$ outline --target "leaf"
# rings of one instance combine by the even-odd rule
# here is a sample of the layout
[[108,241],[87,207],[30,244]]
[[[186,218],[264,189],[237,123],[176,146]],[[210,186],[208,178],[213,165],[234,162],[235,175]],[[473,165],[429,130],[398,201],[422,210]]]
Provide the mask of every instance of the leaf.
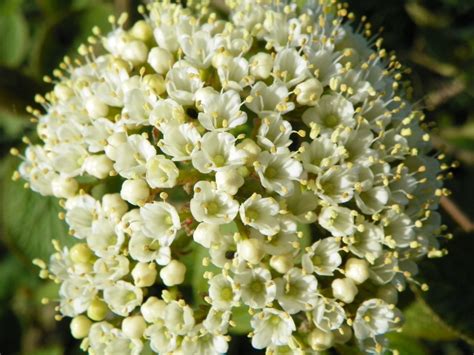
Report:
[[86,42],[87,37],[91,35],[91,31],[94,26],[97,26],[103,30],[108,29],[107,16],[113,12],[113,7],[109,4],[99,3],[82,9],[67,12],[60,18],[52,22],[45,24],[33,49],[32,62],[31,61],[32,70],[36,75],[40,75],[51,72],[56,68],[65,55],[76,57],[76,50],[80,44]]
[[466,235],[459,235],[449,242],[448,249],[450,254],[440,259],[427,259],[420,263],[420,273],[419,278],[429,285],[429,291],[425,292],[416,291],[420,299],[431,310],[434,315],[459,337],[468,342],[474,345],[474,318],[472,314],[474,307],[474,273],[471,271],[474,270],[473,259],[470,254],[474,249],[474,233]]
[[18,163],[17,159],[7,158],[2,163],[2,176],[8,177],[0,183],[0,227],[3,233],[3,237],[7,245],[22,256],[30,260],[34,258],[48,259],[53,252],[53,248],[51,243],[52,239],[57,239],[63,245],[71,245],[73,241],[68,235],[66,224],[62,221],[58,219],[58,213],[62,211],[56,198],[42,196],[30,190],[23,187],[24,181],[13,181],[9,178],[17,167]]
[[12,255],[7,255],[0,263],[0,302],[4,303],[14,294],[16,287],[31,278],[31,275],[23,263],[20,262],[17,258]]
[[11,67],[15,67],[19,66],[25,57],[28,46],[28,25],[22,13],[18,11],[9,13],[7,12],[0,12],[0,64]]
[[415,301],[408,307],[404,310],[405,322],[402,329],[402,334],[412,337],[419,338],[426,340],[437,341],[445,341],[454,340],[458,338],[456,334],[438,319],[426,305],[419,301]]

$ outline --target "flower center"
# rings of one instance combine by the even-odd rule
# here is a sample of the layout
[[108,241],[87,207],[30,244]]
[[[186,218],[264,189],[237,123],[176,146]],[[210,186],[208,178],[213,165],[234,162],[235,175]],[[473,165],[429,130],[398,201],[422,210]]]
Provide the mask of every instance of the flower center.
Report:
[[324,125],[329,128],[332,128],[338,125],[340,120],[338,116],[334,114],[330,114],[326,116],[325,116],[323,120]]
[[265,172],[265,176],[270,179],[272,179],[276,177],[278,173],[277,169],[276,169],[272,167],[268,167]]
[[215,156],[214,155],[213,161],[216,167],[222,167],[224,165],[225,161],[225,157],[219,154]]
[[223,300],[226,301],[231,301],[233,298],[233,291],[231,287],[224,287],[221,291],[220,295]]

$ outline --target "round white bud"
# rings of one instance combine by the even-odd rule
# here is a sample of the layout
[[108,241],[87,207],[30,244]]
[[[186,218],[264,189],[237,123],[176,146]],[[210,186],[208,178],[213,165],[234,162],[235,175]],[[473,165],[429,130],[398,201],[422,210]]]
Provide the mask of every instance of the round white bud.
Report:
[[68,99],[74,95],[74,92],[70,87],[63,83],[59,83],[55,85],[54,89],[54,93],[59,100],[64,101],[68,100]]
[[58,176],[51,181],[51,185],[52,191],[55,196],[59,198],[69,198],[74,196],[78,190],[79,186],[76,180],[73,178],[61,176]]
[[149,188],[147,184],[144,180],[139,179],[137,180],[127,180],[123,182],[120,194],[121,197],[128,202],[134,205],[140,205],[144,204],[148,197],[150,192]]
[[267,79],[270,75],[272,71],[274,59],[270,54],[261,52],[250,58],[250,71],[251,75],[252,75],[258,79]]
[[135,40],[130,42],[125,45],[121,52],[121,57],[126,60],[132,63],[132,65],[137,66],[146,62],[148,54],[148,48],[143,42],[138,40]]
[[107,116],[109,111],[109,107],[99,99],[95,96],[90,96],[92,97],[87,98],[85,105],[86,110],[88,114],[91,118],[100,118],[105,117]]
[[319,329],[314,329],[308,336],[308,343],[313,350],[318,351],[323,351],[333,346],[334,342],[334,337],[332,332],[326,332]]
[[83,167],[88,174],[97,178],[102,179],[108,177],[110,173],[113,169],[113,163],[106,155],[102,154],[100,155],[92,155],[86,158],[83,164]]
[[331,285],[332,287],[332,292],[334,297],[342,301],[347,304],[353,302],[354,299],[358,292],[358,288],[352,279],[345,278],[334,279]]
[[154,92],[156,95],[160,95],[164,93],[166,90],[166,85],[165,80],[161,75],[155,74],[149,74],[144,77],[144,83],[150,87]]
[[167,50],[163,48],[155,47],[150,50],[148,57],[148,62],[153,69],[159,74],[166,74],[172,66],[174,62],[173,55]]
[[159,319],[163,318],[164,311],[167,305],[166,302],[153,296],[147,299],[146,302],[141,305],[140,310],[145,320],[149,323],[156,323]]
[[219,225],[213,224],[204,223],[200,223],[194,231],[193,236],[194,241],[198,243],[207,248],[210,248],[212,243],[218,238],[220,234]]
[[130,30],[130,34],[135,38],[141,41],[146,42],[152,38],[153,34],[152,28],[150,26],[147,22],[143,20],[138,20],[133,26]]
[[92,251],[87,244],[88,243],[76,243],[69,251],[69,256],[71,260],[75,263],[87,263],[92,260],[92,259],[94,255]]
[[367,261],[363,259],[351,258],[346,261],[345,267],[345,276],[353,280],[357,284],[361,284],[366,281],[369,277],[369,265]]
[[135,285],[139,287],[147,287],[152,286],[155,282],[157,274],[156,265],[155,263],[137,263],[137,265],[133,268],[132,273],[133,280]]
[[102,208],[106,214],[115,215],[120,218],[124,214],[127,212],[128,208],[127,204],[121,197],[119,193],[115,193],[113,194],[107,194],[102,197]]
[[391,304],[396,305],[398,301],[398,292],[395,286],[391,285],[392,284],[388,284],[380,287],[377,291],[377,297],[383,300],[389,304]]
[[296,96],[296,100],[299,104],[303,105],[307,105],[311,106],[316,104],[323,92],[323,87],[321,83],[315,78],[311,78],[297,85],[295,89]]
[[290,255],[275,255],[270,258],[270,265],[273,269],[282,274],[284,274],[290,270],[293,266],[293,257]]
[[253,238],[249,239],[245,239],[241,241],[237,244],[237,251],[240,257],[248,262],[252,264],[258,264],[265,254],[262,247],[260,240]]
[[107,304],[103,301],[97,298],[96,298],[91,301],[91,302],[87,310],[87,316],[91,319],[95,321],[100,321],[104,319],[107,314],[109,310]]
[[244,180],[237,170],[233,169],[226,169],[228,170],[218,171],[215,176],[217,186],[219,190],[225,191],[231,195],[235,195],[240,187],[244,184]]
[[256,160],[258,155],[261,151],[261,149],[257,144],[256,142],[251,139],[247,138],[240,142],[237,146],[237,148],[244,150],[246,153],[246,160],[247,164],[251,164],[252,163]]
[[73,318],[70,324],[70,328],[72,336],[77,339],[81,339],[86,337],[88,335],[90,327],[91,327],[92,323],[90,319],[83,315],[80,315]]
[[332,331],[332,333],[334,337],[334,342],[337,343],[342,344],[348,342],[352,337],[353,331],[352,333],[352,328],[346,324],[342,324],[339,328]]
[[144,318],[141,316],[136,315],[138,316],[131,316],[123,319],[122,323],[122,327],[121,327],[124,334],[128,337],[134,339],[138,339],[142,337],[144,332],[146,328],[146,324]]
[[160,270],[160,276],[166,286],[172,286],[181,284],[184,280],[186,269],[184,264],[176,260],[172,260],[170,263]]

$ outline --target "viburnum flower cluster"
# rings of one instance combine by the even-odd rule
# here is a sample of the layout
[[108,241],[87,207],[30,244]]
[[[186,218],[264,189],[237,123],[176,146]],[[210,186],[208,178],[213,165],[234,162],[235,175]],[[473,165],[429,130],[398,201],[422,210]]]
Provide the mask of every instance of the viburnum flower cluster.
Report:
[[[145,18],[126,30],[126,15],[110,19],[114,30],[104,35],[95,27],[88,44],[79,47],[80,59],[65,58],[51,80],[55,88],[44,97],[36,97],[45,110],[28,109],[38,119],[37,132],[41,143],[29,142],[18,174],[35,192],[60,198],[64,218],[76,243],[70,249],[55,243],[56,250],[48,264],[36,259],[42,276],[60,284],[58,313],[71,319],[71,335],[82,340],[82,348],[93,354],[139,354],[145,347],[162,354],[225,354],[233,329],[248,311],[251,345],[270,354],[312,354],[344,343],[357,344],[367,352],[382,352],[386,345],[384,334],[402,327],[402,314],[396,307],[397,295],[416,274],[419,257],[442,255],[436,238],[444,234],[436,208],[443,193],[440,159],[430,155],[432,149],[422,116],[407,99],[408,85],[401,79],[405,71],[394,55],[386,52],[364,19],[356,31],[351,27],[355,16],[335,1],[308,2],[304,8],[267,0],[229,0],[230,18],[222,19],[203,2],[186,7],[163,0],[138,8]],[[190,279],[197,276],[209,285],[203,293],[189,291]],[[184,260],[195,254],[196,270],[207,270],[200,276]]]

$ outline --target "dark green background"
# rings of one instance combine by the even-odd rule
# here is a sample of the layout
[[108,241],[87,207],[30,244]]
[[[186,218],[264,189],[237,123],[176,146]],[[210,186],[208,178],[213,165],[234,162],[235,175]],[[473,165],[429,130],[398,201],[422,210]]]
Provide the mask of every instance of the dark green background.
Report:
[[[71,354],[80,353],[77,342],[70,338],[67,319],[57,323],[54,319],[54,305],[41,305],[42,297],[54,297],[56,287],[41,281],[37,276],[37,270],[31,263],[32,257],[45,257],[51,253],[50,239],[54,237],[68,243],[64,227],[57,219],[58,208],[56,200],[41,198],[23,189],[21,182],[11,182],[10,177],[18,161],[8,157],[8,151],[11,146],[22,146],[21,137],[32,133],[34,128],[30,123],[25,111],[26,105],[31,104],[35,93],[44,93],[49,89],[42,81],[42,75],[51,73],[64,54],[74,54],[78,45],[86,39],[93,25],[108,29],[106,18],[109,13],[129,11],[133,18],[138,18],[134,10],[139,2],[123,0],[0,0],[0,177],[0,354]],[[350,7],[358,16],[367,15],[375,31],[383,27],[384,46],[389,50],[395,50],[402,62],[414,70],[410,76],[414,91],[414,100],[425,109],[428,121],[434,123],[433,139],[436,146],[447,152],[448,162],[458,160],[461,164],[447,185],[453,192],[451,199],[468,218],[474,218],[474,0],[350,0]],[[473,354],[474,334],[474,233],[462,229],[450,216],[444,213],[444,221],[456,237],[444,245],[449,251],[449,256],[422,262],[420,280],[430,285],[430,292],[423,293],[415,287],[402,295],[399,305],[407,314],[407,323],[402,333],[390,335],[394,347],[402,354]],[[253,354],[246,337],[235,337],[231,344],[231,354]],[[354,349],[340,347],[337,352],[351,354],[356,353]]]

